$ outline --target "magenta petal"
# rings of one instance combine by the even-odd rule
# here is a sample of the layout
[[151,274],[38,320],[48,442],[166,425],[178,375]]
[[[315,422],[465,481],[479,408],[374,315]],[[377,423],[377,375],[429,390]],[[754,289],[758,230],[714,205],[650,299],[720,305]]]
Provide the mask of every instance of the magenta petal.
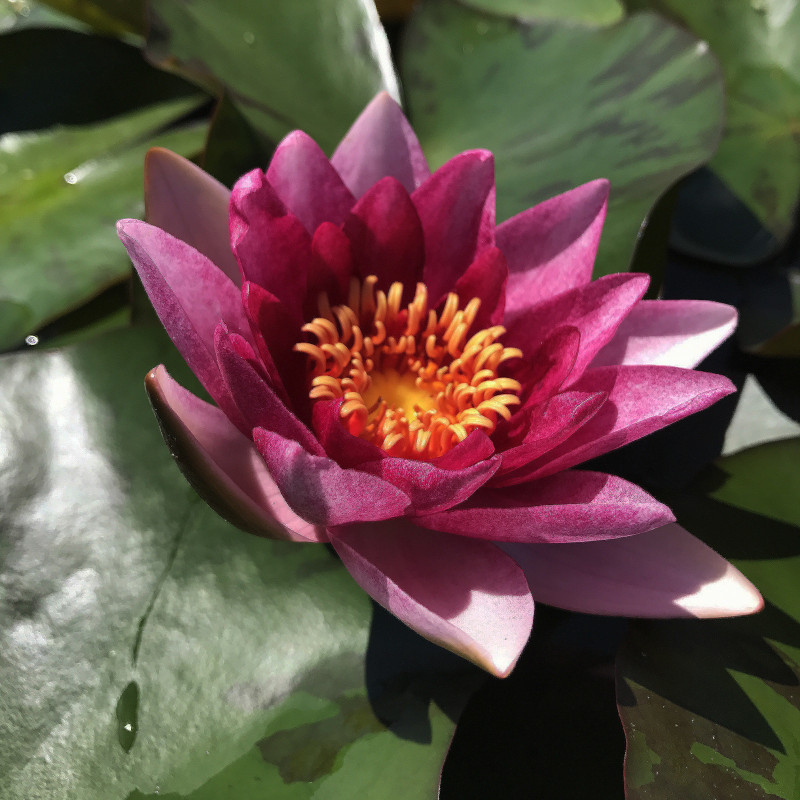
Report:
[[497,244],[506,255],[510,272],[507,294],[507,309],[511,314],[572,288],[580,287],[590,281],[606,210],[609,186],[608,181],[601,179],[586,184],[536,205],[499,225],[496,232]]
[[459,506],[446,511],[417,517],[416,522],[421,526],[441,531],[497,541],[533,543],[576,542],[631,536],[674,521],[671,511],[637,486],[615,476],[586,471],[570,471],[536,481],[508,488],[493,489],[483,488]]
[[306,291],[307,276],[311,259],[311,238],[298,218],[288,212],[260,170],[256,169],[239,179],[233,188],[229,213],[231,245],[240,266],[243,281],[250,281],[267,289],[299,314]]
[[663,618],[676,617],[716,618],[750,614],[763,609],[763,601],[758,591],[736,568],[677,524],[670,524],[635,537],[578,544],[502,545],[502,549],[514,558],[526,573],[534,599],[554,606],[583,613]]
[[[315,232],[311,244],[312,257],[311,272],[308,279],[308,298],[315,303],[320,292],[327,292],[331,306],[347,301],[349,279],[354,272],[350,241],[339,226],[327,222],[320,225]],[[309,309],[313,314],[319,313],[316,305]]]
[[365,193],[353,208],[344,225],[344,231],[351,243],[354,265],[358,276],[363,279],[373,274],[378,277],[377,288],[387,291],[393,282],[398,281],[404,285],[406,302],[412,301],[417,281],[421,279],[423,262],[425,255],[422,227],[414,205],[405,189],[396,179],[388,177],[381,180]]
[[355,469],[342,469],[331,458],[310,454],[298,443],[261,428],[253,430],[253,439],[281,493],[294,511],[304,519],[320,525],[331,526],[386,519],[403,515],[409,506],[409,498],[399,489],[374,476]]
[[358,198],[383,177],[390,176],[398,180],[409,193],[418,187],[430,174],[426,160],[415,134],[399,106],[386,92],[381,92],[367,106],[342,140],[331,158],[331,162],[351,192]]
[[474,430],[467,437],[446,453],[434,459],[431,463],[443,469],[449,469],[453,470],[466,468],[493,455],[495,448],[491,439],[482,430]]
[[[571,389],[585,392],[608,392],[608,399],[599,411],[569,439],[513,476],[516,483],[555,473],[615,449],[709,406],[736,389],[725,376],[671,367],[645,366],[622,366],[591,369]],[[511,479],[504,476],[505,483]]]
[[238,414],[219,372],[214,355],[214,331],[220,320],[224,320],[233,331],[249,337],[249,326],[244,314],[238,287],[204,255],[160,229],[138,220],[120,220],[117,225],[117,231],[131,258],[151,302],[162,323],[181,354],[216,402],[235,420]]
[[355,581],[380,604],[424,637],[464,657],[497,676],[504,677],[512,670],[530,634],[533,617],[533,603],[523,574],[515,562],[489,543],[421,530],[406,520],[394,520],[380,525],[358,525],[331,531],[331,542]]
[[649,276],[628,273],[605,276],[589,284],[560,294],[542,303],[521,308],[509,317],[508,306],[504,324],[508,331],[504,341],[508,344],[518,346],[526,353],[526,344],[543,340],[551,331],[560,326],[573,326],[580,332],[580,346],[568,383],[574,382],[582,373],[597,353],[613,336],[621,322],[641,298],[649,282]]
[[442,297],[451,290],[482,248],[494,245],[494,161],[491,153],[482,149],[457,155],[440,168],[411,195],[424,230],[426,259],[423,279],[429,289],[430,306],[435,306]]
[[400,488],[409,496],[415,513],[431,513],[441,511],[456,505],[469,497],[492,477],[500,465],[500,457],[496,456],[465,468],[454,470],[440,468],[429,462],[390,457],[362,464],[361,470],[373,474]]
[[481,304],[473,324],[473,331],[501,324],[504,318],[506,285],[508,278],[508,268],[502,251],[495,247],[486,247],[479,252],[476,258],[456,282],[454,290],[459,296],[463,305],[476,296],[481,299]]
[[264,536],[302,542],[328,540],[325,529],[310,524],[300,518],[289,508],[267,470],[265,464],[250,440],[240,433],[221,410],[199,399],[174,381],[162,365],[148,373],[146,380],[147,391],[165,437],[169,440],[170,450],[193,487],[223,517],[245,531]]
[[187,159],[164,148],[151,148],[146,155],[144,170],[145,217],[147,221],[193,247],[207,257],[237,284],[241,283],[239,267],[231,250],[228,223],[228,209],[231,192],[222,184]]
[[647,364],[691,368],[695,367],[722,342],[730,336],[736,326],[738,312],[729,305],[709,301],[691,300],[643,300],[636,305],[619,327],[613,338],[595,357],[591,367],[619,364]]
[[215,350],[220,371],[248,429],[265,428],[282,436],[296,440],[305,450],[321,455],[324,451],[310,430],[289,410],[273,388],[269,386],[237,344],[224,325],[219,325],[215,338]]
[[316,142],[302,131],[294,131],[286,136],[277,148],[266,173],[267,180],[288,209],[300,220],[311,235],[321,223],[327,221],[339,225],[343,223],[355,199]]

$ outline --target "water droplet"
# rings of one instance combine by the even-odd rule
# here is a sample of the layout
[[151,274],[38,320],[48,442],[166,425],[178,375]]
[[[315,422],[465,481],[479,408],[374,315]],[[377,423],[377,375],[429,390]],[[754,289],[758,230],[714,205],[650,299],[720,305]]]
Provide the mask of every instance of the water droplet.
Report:
[[489,24],[485,21],[479,21],[476,26],[477,32],[481,35],[485,35],[489,30]]
[[160,794],[160,786],[158,785],[156,785],[155,790],[155,794]]
[[253,45],[255,42],[255,34],[250,31],[246,31],[243,35],[244,42],[248,45]]
[[39,338],[35,335],[28,335],[25,339],[25,343],[30,346],[34,346],[38,344]]
[[78,176],[73,172],[67,172],[63,177],[64,181],[68,184],[73,185],[78,182]]
[[139,688],[135,681],[131,681],[125,688],[118,701],[116,709],[116,717],[118,725],[118,740],[121,747],[128,754],[135,743],[138,727]]
[[699,55],[705,55],[709,50],[709,46],[708,42],[700,40],[702,41],[698,41],[695,47],[696,53]]
[[205,753],[207,755],[209,755],[210,754],[208,750],[206,750]]

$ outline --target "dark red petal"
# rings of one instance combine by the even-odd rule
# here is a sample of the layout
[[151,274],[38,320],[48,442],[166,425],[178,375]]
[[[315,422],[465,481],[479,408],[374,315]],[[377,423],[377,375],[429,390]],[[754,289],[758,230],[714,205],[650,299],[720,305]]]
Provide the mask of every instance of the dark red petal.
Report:
[[405,189],[395,178],[387,177],[375,184],[354,206],[344,225],[344,231],[351,243],[353,259],[356,272],[362,279],[373,274],[378,277],[377,288],[387,291],[393,282],[398,281],[404,284],[404,303],[410,302],[413,297],[416,284],[421,278],[425,252],[422,227],[414,205]]
[[474,332],[483,328],[501,324],[504,318],[506,285],[508,278],[508,268],[502,251],[495,247],[486,247],[479,252],[476,258],[456,282],[454,291],[458,294],[462,302],[462,306],[475,297],[481,298],[481,305],[475,319],[472,330]]

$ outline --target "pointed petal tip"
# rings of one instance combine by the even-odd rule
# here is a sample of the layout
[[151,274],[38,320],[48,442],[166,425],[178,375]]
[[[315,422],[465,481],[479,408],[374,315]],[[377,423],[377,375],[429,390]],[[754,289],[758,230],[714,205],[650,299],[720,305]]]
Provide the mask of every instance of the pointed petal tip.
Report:
[[764,609],[764,599],[755,586],[732,564],[728,564],[724,572],[719,578],[709,581],[690,594],[675,599],[674,604],[689,615],[698,618],[725,618],[752,615]]

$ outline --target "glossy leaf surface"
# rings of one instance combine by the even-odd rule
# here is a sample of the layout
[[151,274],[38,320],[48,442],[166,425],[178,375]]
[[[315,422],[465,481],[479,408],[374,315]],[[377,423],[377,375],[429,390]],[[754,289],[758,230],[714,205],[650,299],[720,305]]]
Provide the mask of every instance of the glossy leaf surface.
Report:
[[24,327],[5,330],[0,347],[9,347],[44,323],[87,300],[111,284],[127,277],[131,266],[115,234],[114,225],[118,217],[142,215],[142,163],[147,148],[158,144],[188,155],[202,145],[203,131],[197,124],[164,133],[156,132],[198,106],[194,98],[166,102],[96,124],[22,133],[8,133],[0,138],[0,225],[4,234],[0,243],[0,299],[30,306],[32,315]]
[[721,459],[698,481],[694,495],[675,497],[671,502],[680,521],[733,561],[759,588],[767,603],[763,613],[736,620],[635,623],[618,658],[618,701],[627,739],[626,778],[628,800],[643,798],[778,797],[791,800],[797,796],[797,765],[800,758],[800,601],[797,589],[800,570],[800,510],[796,502],[800,488],[800,439],[790,439],[757,447]]
[[[142,374],[156,362],[175,360],[171,346],[159,330],[139,327],[59,351],[7,356],[0,363],[4,391],[0,403],[0,491],[2,495],[0,638],[0,727],[5,745],[0,756],[0,795],[6,800],[73,798],[109,800],[152,795],[216,799],[235,786],[235,797],[306,798],[392,797],[424,800],[435,796],[442,760],[452,734],[454,718],[475,681],[475,672],[454,656],[424,642],[383,612],[373,616],[371,603],[325,546],[279,544],[233,530],[201,502],[171,461],[141,387]],[[171,363],[169,368],[185,379],[185,368]]]
[[257,131],[274,143],[293,128],[301,128],[317,139],[322,147],[331,151],[361,110],[382,88],[398,94],[385,34],[371,0],[273,0],[266,4],[259,0],[231,0],[221,3],[210,0],[195,0],[189,4],[178,0],[152,0],[149,4],[150,26],[147,51],[155,62],[176,70],[214,92],[226,92]]
[[565,23],[525,23],[515,19],[486,16],[450,0],[422,5],[413,17],[406,37],[401,65],[412,122],[434,167],[458,151],[479,147],[493,150],[496,159],[498,220],[505,219],[548,197],[597,177],[611,179],[610,203],[595,274],[623,271],[628,268],[638,229],[656,199],[674,181],[710,156],[717,142],[722,118],[722,88],[714,60],[697,40],[653,14],[637,15],[616,26],[597,30]]
[[589,25],[608,25],[619,21],[624,16],[624,6],[617,0],[462,0],[465,4],[488,13],[534,20],[563,19]]

